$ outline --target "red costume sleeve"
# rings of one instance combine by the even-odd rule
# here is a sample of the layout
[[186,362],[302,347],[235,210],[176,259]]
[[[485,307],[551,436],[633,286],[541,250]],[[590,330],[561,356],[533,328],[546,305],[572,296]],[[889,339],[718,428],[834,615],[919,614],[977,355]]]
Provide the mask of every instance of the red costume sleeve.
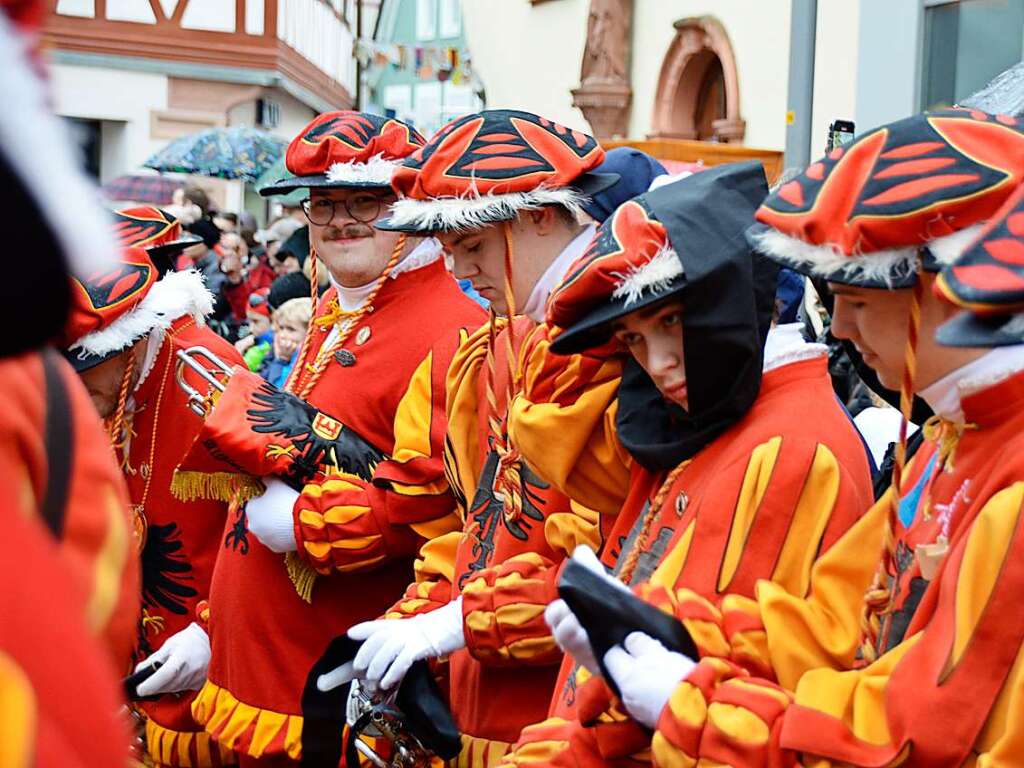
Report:
[[569,511],[552,513],[546,518],[544,527],[546,548],[559,557],[546,556],[535,551],[521,553],[474,574],[462,588],[467,646],[474,657],[490,664],[530,664],[547,665],[559,663],[562,655],[544,619],[544,608],[557,597],[557,582],[564,562],[577,545],[585,544],[596,550],[601,548],[602,538],[598,513],[569,501]]
[[398,407],[395,418],[395,447],[393,455],[376,466],[370,483],[348,472],[327,471],[306,485],[295,507],[295,531],[300,554],[320,573],[366,569],[393,557],[414,554],[425,540],[462,528],[445,476],[443,450],[445,431],[445,375],[456,347],[457,338],[437,344],[417,368]]

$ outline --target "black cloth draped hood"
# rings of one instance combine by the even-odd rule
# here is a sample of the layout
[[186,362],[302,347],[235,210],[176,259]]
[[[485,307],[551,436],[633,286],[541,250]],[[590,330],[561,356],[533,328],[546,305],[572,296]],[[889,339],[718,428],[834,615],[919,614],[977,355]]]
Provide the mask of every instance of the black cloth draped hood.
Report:
[[762,374],[763,348],[774,306],[777,266],[752,251],[744,235],[768,190],[763,168],[758,161],[714,167],[638,197],[666,228],[670,242],[683,264],[683,276],[665,296],[676,294],[682,299],[684,348],[689,410],[667,402],[642,367],[632,357],[625,365],[620,388],[616,430],[623,445],[640,464],[651,471],[667,470],[690,458],[743,417],[758,395]]

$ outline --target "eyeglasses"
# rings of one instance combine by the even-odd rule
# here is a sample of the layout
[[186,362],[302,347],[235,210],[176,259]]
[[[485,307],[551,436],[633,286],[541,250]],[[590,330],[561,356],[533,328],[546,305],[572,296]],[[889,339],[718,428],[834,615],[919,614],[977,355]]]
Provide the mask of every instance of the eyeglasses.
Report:
[[342,206],[350,218],[361,223],[368,223],[375,220],[379,215],[382,207],[386,202],[384,198],[370,193],[364,193],[340,200],[334,200],[330,198],[319,198],[315,201],[307,199],[302,202],[302,208],[306,217],[310,223],[321,226],[329,224],[336,215],[336,206]]

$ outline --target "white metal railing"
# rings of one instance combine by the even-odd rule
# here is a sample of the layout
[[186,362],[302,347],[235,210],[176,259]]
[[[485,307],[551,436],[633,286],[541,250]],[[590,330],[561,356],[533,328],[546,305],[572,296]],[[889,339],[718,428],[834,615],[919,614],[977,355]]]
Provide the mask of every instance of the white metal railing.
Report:
[[278,0],[277,36],[314,65],[354,93],[355,71],[353,57],[353,36],[349,27],[335,12],[332,6],[322,0]]

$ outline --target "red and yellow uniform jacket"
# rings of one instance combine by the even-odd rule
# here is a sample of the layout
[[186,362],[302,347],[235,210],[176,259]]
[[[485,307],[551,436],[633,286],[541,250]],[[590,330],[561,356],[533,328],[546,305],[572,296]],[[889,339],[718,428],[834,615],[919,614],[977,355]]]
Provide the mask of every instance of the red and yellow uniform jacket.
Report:
[[[8,454],[0,464],[0,521],[4,534],[5,555],[0,560],[0,579],[5,586],[0,592],[0,734],[0,764],[8,768],[91,768],[95,766],[123,766],[128,764],[128,731],[125,720],[119,713],[122,702],[118,684],[119,674],[93,628],[87,627],[83,607],[88,605],[75,564],[60,551],[68,545],[55,542],[50,531],[38,520],[24,514],[20,506],[26,467],[10,463]],[[96,433],[94,446],[102,446],[102,435]]]
[[[823,352],[773,368],[764,373],[757,399],[742,419],[672,473],[654,473],[633,464],[628,494],[602,559],[617,572],[629,567],[628,583],[668,583],[677,589],[712,600],[726,592],[752,596],[757,579],[769,579],[782,592],[805,596],[816,556],[830,549],[871,501],[871,479],[863,442],[834,397]],[[599,764],[644,750],[650,741],[639,726],[609,704],[601,679],[587,681],[590,673],[566,660],[547,720],[525,729],[508,763]],[[659,508],[651,508],[660,495]]]
[[[127,670],[135,637],[139,606],[139,568],[123,481],[112,452],[102,447],[110,445],[83,384],[64,360],[49,352],[50,374],[45,373],[42,353],[29,353],[0,361],[0,377],[6,405],[0,412],[0,465],[11,473],[15,499],[23,515],[40,517],[51,477],[56,471],[47,452],[47,391],[56,388],[63,392],[69,416],[66,423],[56,423],[53,440],[69,448],[65,500],[61,505],[60,555],[70,569],[70,588],[78,590],[87,628],[100,638],[118,672]],[[58,384],[48,383],[48,376],[60,377]]]
[[758,584],[755,598],[730,597],[712,602],[696,599],[690,594],[652,586],[649,597],[680,616],[700,644],[703,658],[695,671],[679,685],[662,715],[651,745],[654,762],[661,766],[693,765],[697,760],[735,765],[860,765],[995,766],[1019,764],[1024,745],[1024,616],[1017,605],[1024,585],[1024,465],[1020,460],[1024,429],[1024,372],[1007,379],[961,399],[966,427],[942,421],[928,425],[925,440],[904,477],[895,540],[894,568],[888,570],[896,600],[883,620],[877,660],[867,665],[858,660],[863,597],[879,560],[863,553],[881,548],[890,496],[885,497],[815,564],[808,598],[801,599],[768,582]]
[[[163,338],[126,412],[126,441],[118,447],[130,500],[142,534],[142,619],[138,629],[135,662],[141,661],[160,648],[164,641],[200,618],[196,606],[207,600],[227,514],[226,502],[199,498],[183,501],[171,493],[173,472],[187,452],[203,423],[189,410],[187,395],[175,382],[177,351],[199,345],[208,349],[225,361],[241,364],[241,358],[231,345],[207,328],[198,324],[190,314],[176,319]],[[196,694],[165,694],[158,699],[138,704],[146,717],[146,741],[150,757],[157,765],[206,767],[235,762],[232,751],[219,748],[192,718],[191,704]]]
[[[496,409],[489,408],[487,388],[489,328],[485,326],[464,341],[448,372],[448,436],[445,458],[448,476],[466,522],[462,531],[426,543],[417,564],[417,581],[387,615],[396,619],[432,610],[461,595],[467,648],[450,656],[451,705],[465,742],[457,764],[478,768],[498,762],[524,725],[544,717],[562,655],[542,617],[545,606],[557,596],[556,585],[562,563],[579,543],[599,547],[611,520],[577,504],[540,479],[531,466],[515,458],[504,463],[492,440],[491,415],[505,422],[509,372],[504,329],[494,339]],[[520,374],[531,379],[544,377],[573,383],[581,379],[617,382],[619,365],[580,357],[547,358],[529,354],[542,330],[525,317],[515,322]],[[509,510],[494,483],[499,471],[519,502]],[[558,366],[541,372],[542,365]],[[549,449],[560,450],[557,441]],[[515,452],[514,442],[506,450]]]
[[[444,376],[459,341],[460,329],[483,322],[482,310],[463,295],[439,259],[427,265],[386,278],[370,313],[362,315],[344,343],[345,354],[337,353],[309,395],[307,402],[336,418],[390,458],[376,465],[371,482],[331,469],[320,473],[301,495],[294,508],[299,555],[322,574],[314,583],[310,603],[299,596],[282,556],[267,549],[247,530],[244,507],[227,523],[211,591],[210,629],[213,651],[207,683],[193,705],[193,715],[221,745],[251,756],[301,757],[302,693],[311,669],[331,640],[359,621],[378,617],[406,585],[416,551],[425,540],[458,527],[443,481]],[[296,363],[304,374],[328,336],[330,324],[317,325],[306,359]],[[321,299],[318,318],[336,310],[333,287]],[[416,456],[397,448],[400,443],[420,447]]]

